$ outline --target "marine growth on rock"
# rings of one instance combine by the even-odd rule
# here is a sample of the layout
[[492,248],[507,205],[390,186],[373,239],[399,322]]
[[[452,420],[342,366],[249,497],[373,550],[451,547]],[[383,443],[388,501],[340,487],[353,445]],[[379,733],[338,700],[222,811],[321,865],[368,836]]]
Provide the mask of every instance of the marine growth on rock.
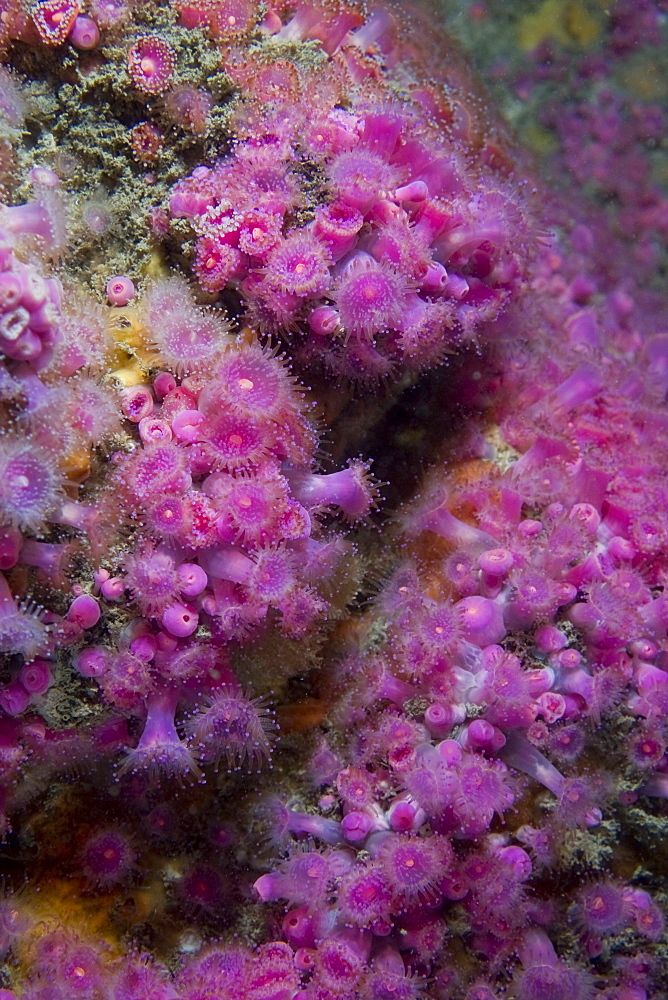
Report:
[[497,2],[460,4],[452,23],[475,40],[488,85],[502,80],[516,135],[447,33],[446,11],[334,0],[268,4],[247,0],[0,0],[0,826],[3,878],[0,913],[0,1000],[656,1000],[666,995],[665,937],[668,764],[668,310],[666,295],[665,104],[639,78],[645,65],[660,73],[668,28],[665,4],[551,2],[503,14]]

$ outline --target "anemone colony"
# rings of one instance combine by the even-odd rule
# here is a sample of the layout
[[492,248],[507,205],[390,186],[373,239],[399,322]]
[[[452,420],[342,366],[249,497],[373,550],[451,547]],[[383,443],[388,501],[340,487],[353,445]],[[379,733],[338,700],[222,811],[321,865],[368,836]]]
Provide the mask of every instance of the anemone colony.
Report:
[[[1,1000],[642,1000],[666,995],[664,922],[668,780],[668,311],[661,295],[668,203],[653,171],[666,116],[659,104],[623,98],[614,69],[641,45],[659,48],[667,28],[661,2],[619,3],[587,22],[578,4],[548,4],[591,49],[559,53],[537,43],[530,75],[509,77],[524,102],[553,85],[573,92],[541,120],[555,164],[587,189],[582,196],[546,188],[430,15],[339,0],[268,4],[247,0],[0,0],[0,652],[0,793],[5,881],[0,906]],[[485,20],[485,4],[468,4],[470,19]]]

